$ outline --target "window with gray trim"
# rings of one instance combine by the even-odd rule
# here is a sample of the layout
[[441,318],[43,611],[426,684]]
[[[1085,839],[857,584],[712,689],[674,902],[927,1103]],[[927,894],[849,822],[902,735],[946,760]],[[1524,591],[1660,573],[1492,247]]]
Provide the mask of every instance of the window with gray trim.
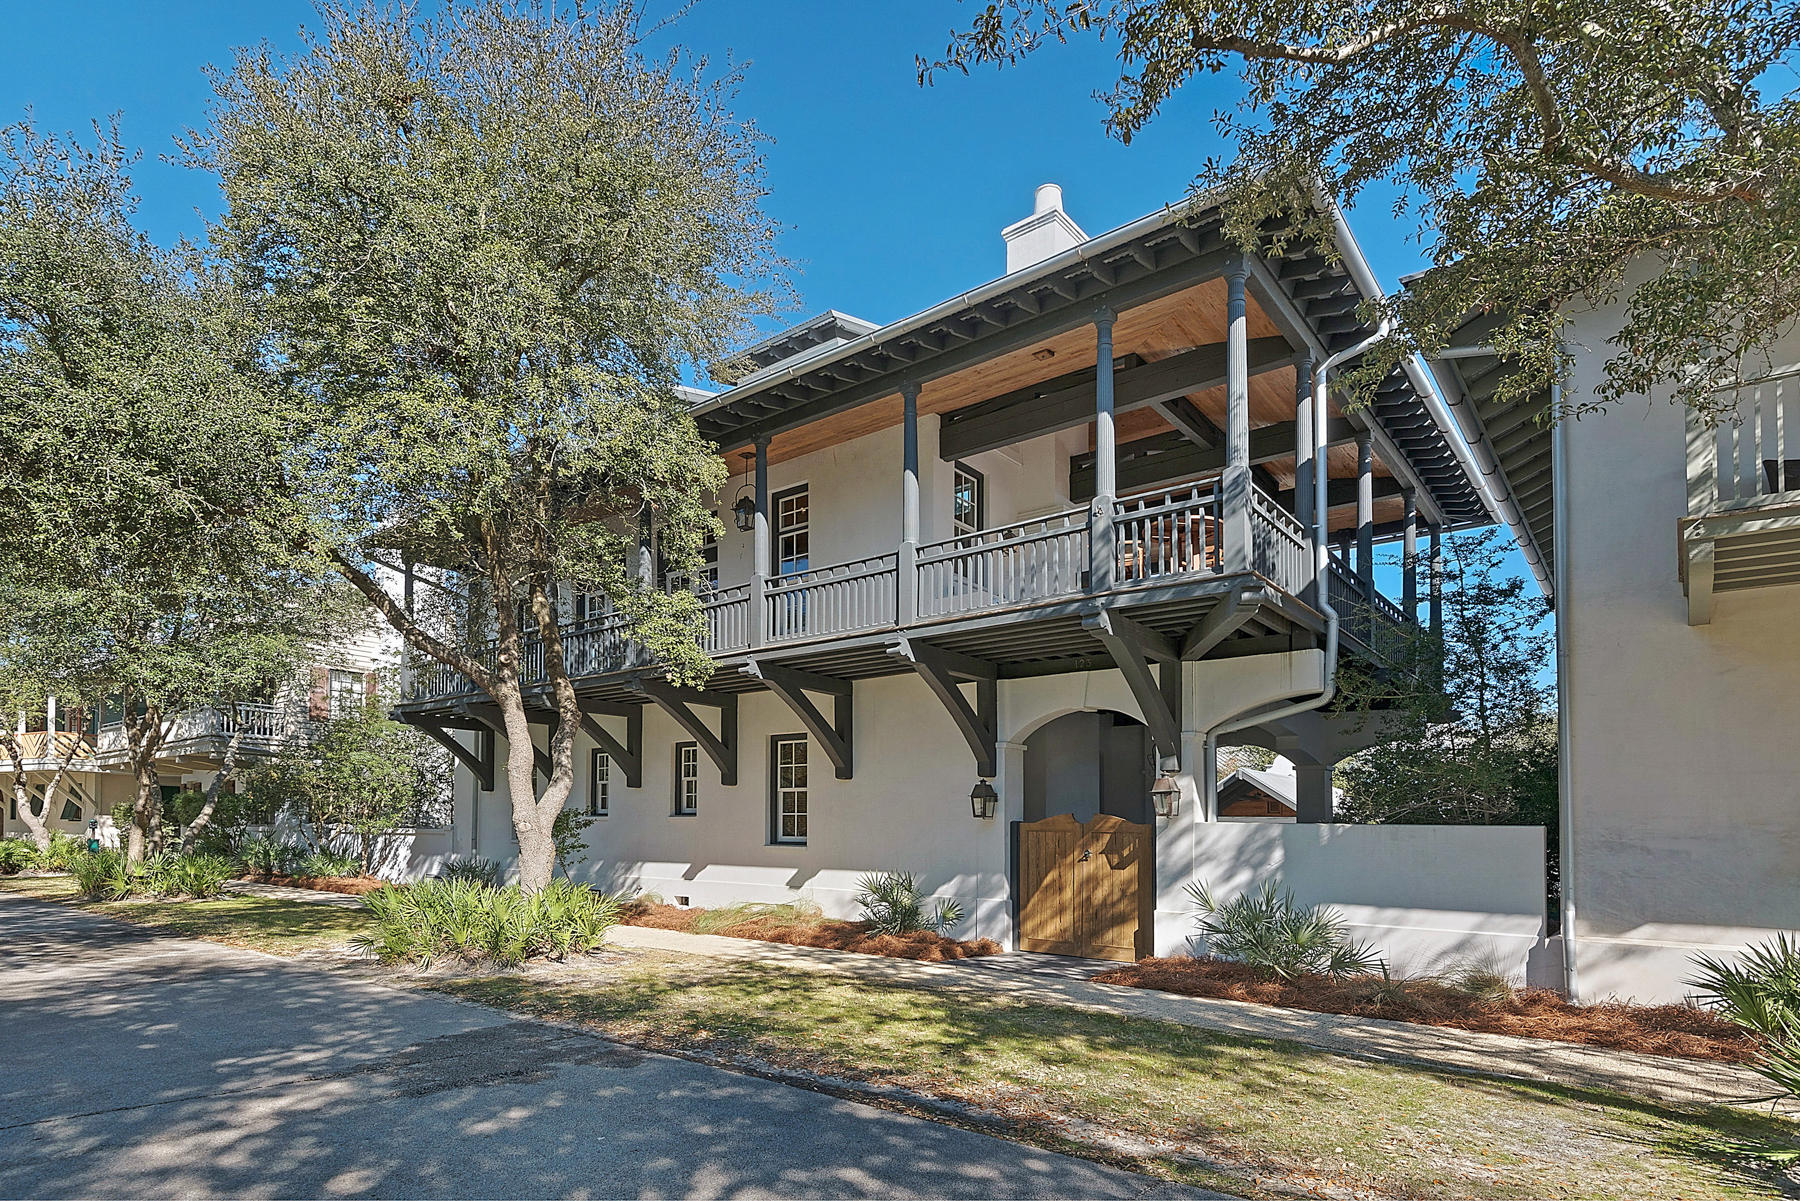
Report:
[[699,746],[696,741],[677,742],[674,747],[675,763],[675,781],[674,814],[679,815],[697,815],[699,776]]
[[805,735],[778,735],[771,738],[771,824],[774,843],[801,844],[806,843],[809,811],[808,740]]
[[587,811],[590,816],[603,817],[609,815],[611,762],[610,757],[606,752],[596,749],[591,754],[591,767]]

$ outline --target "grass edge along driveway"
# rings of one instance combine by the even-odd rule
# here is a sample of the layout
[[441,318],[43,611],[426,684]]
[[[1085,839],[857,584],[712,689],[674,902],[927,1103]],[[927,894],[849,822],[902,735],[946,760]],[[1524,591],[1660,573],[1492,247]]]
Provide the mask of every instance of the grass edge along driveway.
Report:
[[[394,975],[391,979],[538,1018],[579,1024],[623,1042],[723,1064],[839,1082],[866,1101],[907,1109],[908,1094],[978,1111],[980,1126],[1023,1142],[1250,1197],[1538,1197],[1629,1198],[1800,1195],[1790,1179],[1735,1163],[1720,1143],[1746,1138],[1800,1144],[1800,1126],[1775,1117],[1720,1108],[1684,1108],[1600,1091],[1448,1074],[1406,1065],[1364,1061],[1294,1044],[1230,1036],[1153,1020],[1001,998],[970,990],[927,990],[757,964],[651,952],[613,952],[592,961],[501,975]],[[204,902],[80,903],[66,880],[7,879],[0,889],[68,903],[174,934],[311,959],[342,943],[366,922],[360,910],[243,896]]]

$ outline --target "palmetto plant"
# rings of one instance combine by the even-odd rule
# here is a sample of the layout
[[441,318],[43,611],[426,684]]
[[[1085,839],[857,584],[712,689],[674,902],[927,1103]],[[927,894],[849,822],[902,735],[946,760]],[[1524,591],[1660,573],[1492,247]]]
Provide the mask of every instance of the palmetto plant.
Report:
[[33,844],[21,838],[9,838],[0,839],[0,875],[9,875],[36,867],[39,861],[39,853]]
[[1196,924],[1213,956],[1240,962],[1287,981],[1307,973],[1340,978],[1373,972],[1382,962],[1370,948],[1350,938],[1345,922],[1329,907],[1298,905],[1291,893],[1280,891],[1272,880],[1265,880],[1255,889],[1220,903],[1203,882],[1190,882],[1185,890],[1197,909]]
[[618,922],[619,900],[565,880],[554,880],[535,894],[523,895],[517,887],[495,888],[471,879],[445,877],[402,888],[386,887],[365,895],[363,901],[375,917],[375,930],[352,939],[355,949],[386,962],[406,962],[423,969],[445,958],[509,969],[535,957],[560,958],[589,951],[600,945],[607,929]]
[[868,873],[859,879],[856,900],[872,933],[897,935],[923,931],[944,935],[963,922],[964,910],[960,903],[950,898],[939,899],[928,915],[926,909],[926,898],[921,894],[915,875],[907,872]]
[[[1783,932],[1773,940],[1747,949],[1733,963],[1713,956],[1696,956],[1696,976],[1688,982],[1704,1003],[1757,1036],[1758,1056],[1752,1067],[1776,1089],[1769,1100],[1792,1103],[1800,1098],[1800,941]],[[1733,1144],[1731,1150],[1768,1161],[1789,1164],[1800,1161],[1800,1151],[1763,1145]]]
[[491,888],[499,887],[501,871],[498,863],[476,855],[458,855],[445,860],[440,870],[440,878],[478,884]]

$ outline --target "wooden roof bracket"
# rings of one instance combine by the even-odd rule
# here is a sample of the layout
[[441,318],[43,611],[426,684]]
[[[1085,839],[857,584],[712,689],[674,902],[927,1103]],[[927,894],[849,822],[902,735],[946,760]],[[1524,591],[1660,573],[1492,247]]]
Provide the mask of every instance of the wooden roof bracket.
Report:
[[[943,705],[968,744],[975,759],[978,777],[989,780],[998,774],[997,735],[997,669],[993,663],[902,637],[889,651],[909,663]],[[960,688],[965,681],[975,684],[976,697],[973,706]]]
[[[643,705],[618,706],[626,720],[626,735],[623,743],[597,721],[598,712],[583,703],[582,708],[581,727],[621,771],[625,788],[642,788]],[[608,715],[617,715],[613,706],[607,706]]]
[[[825,751],[834,766],[836,778],[846,780],[853,779],[853,685],[850,681],[756,660],[752,657],[740,669],[747,675],[760,680],[793,711],[808,733]],[[828,721],[809,696],[809,692],[832,696],[833,716]]]
[[1232,591],[1191,630],[1181,644],[1179,658],[1183,662],[1200,660],[1253,617],[1269,597],[1263,589],[1255,585],[1243,585]]
[[409,724],[417,728],[443,746],[476,777],[482,791],[492,791],[495,786],[495,739],[491,730],[476,730],[476,749],[472,751],[443,726],[435,722],[416,716],[403,719]]
[[1101,608],[1082,623],[1103,642],[1143,713],[1159,755],[1165,760],[1180,760],[1181,653],[1170,639],[1113,610]]
[[[721,693],[689,688],[679,688],[659,679],[639,678],[631,685],[652,701],[682,728],[712,760],[719,771],[722,786],[736,786],[738,775],[738,696],[733,693]],[[694,710],[693,705],[716,707],[720,712],[720,732],[716,736]]]

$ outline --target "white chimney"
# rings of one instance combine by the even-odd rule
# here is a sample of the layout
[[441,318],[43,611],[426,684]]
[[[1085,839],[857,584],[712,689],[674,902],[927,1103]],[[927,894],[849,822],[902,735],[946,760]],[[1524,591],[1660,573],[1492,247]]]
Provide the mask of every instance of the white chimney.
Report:
[[1034,211],[1030,216],[1005,228],[1002,232],[1007,254],[1006,271],[1010,274],[1032,266],[1086,241],[1088,236],[1063,211],[1061,186],[1046,182],[1036,189]]

